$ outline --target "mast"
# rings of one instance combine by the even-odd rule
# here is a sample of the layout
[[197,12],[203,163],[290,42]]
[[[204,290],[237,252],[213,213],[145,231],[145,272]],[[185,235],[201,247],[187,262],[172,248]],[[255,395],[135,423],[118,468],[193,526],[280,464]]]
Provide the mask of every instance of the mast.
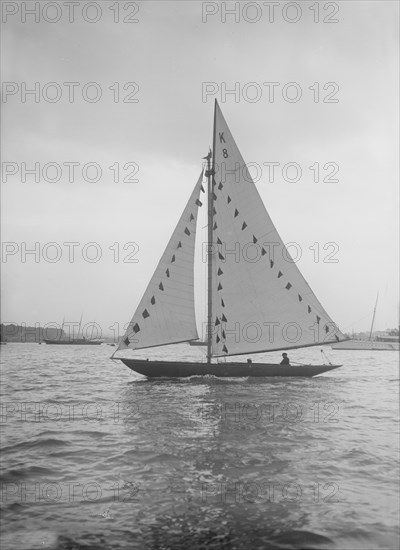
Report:
[[[211,363],[212,353],[212,285],[213,267],[212,263],[213,249],[213,218],[214,200],[213,179],[215,171],[214,161],[215,153],[215,138],[216,116],[216,101],[215,99],[214,113],[213,136],[213,148],[212,152],[210,151],[206,158],[207,160],[207,170],[205,174],[208,180],[208,222],[207,255],[208,273],[207,296],[207,363]],[[211,164],[211,158],[212,160],[212,167]]]
[[83,311],[81,314],[79,325],[77,339],[79,336],[79,332],[80,334],[81,327],[83,316]]
[[369,338],[370,342],[372,338],[372,336],[373,327],[374,323],[375,317],[377,305],[379,294],[379,292],[378,291],[373,314],[373,316],[371,326]]

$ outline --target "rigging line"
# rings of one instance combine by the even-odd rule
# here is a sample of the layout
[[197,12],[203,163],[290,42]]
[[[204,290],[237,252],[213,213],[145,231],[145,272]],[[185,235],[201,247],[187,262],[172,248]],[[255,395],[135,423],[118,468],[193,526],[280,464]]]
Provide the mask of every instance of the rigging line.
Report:
[[356,320],[354,320],[344,327],[343,328],[345,329],[352,326],[353,324],[365,319],[366,318],[370,316],[370,313],[367,314],[361,318],[360,318]]
[[332,365],[331,361],[329,359],[325,353],[324,350],[320,349],[322,350],[320,350],[324,357],[324,359],[326,359],[328,361],[329,365]]

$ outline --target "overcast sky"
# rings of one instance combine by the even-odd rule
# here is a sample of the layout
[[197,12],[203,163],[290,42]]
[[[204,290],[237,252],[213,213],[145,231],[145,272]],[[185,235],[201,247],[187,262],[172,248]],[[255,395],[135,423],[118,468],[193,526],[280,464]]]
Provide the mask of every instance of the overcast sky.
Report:
[[[129,321],[196,182],[212,138],[213,104],[216,97],[246,161],[263,167],[256,186],[285,243],[296,242],[303,252],[298,265],[323,305],[343,331],[369,329],[377,291],[381,292],[375,328],[382,329],[398,325],[398,78],[398,2],[354,2],[320,3],[319,15],[311,8],[315,2],[301,2],[302,13],[283,2],[269,15],[264,2],[250,2],[247,11],[223,17],[223,3],[189,1],[119,2],[119,14],[113,2],[89,2],[80,2],[70,23],[67,3],[55,2],[35,16],[22,13],[21,2],[3,2],[3,98],[2,149],[3,171],[2,196],[2,321],[30,324],[79,320],[82,311],[86,321],[96,320],[108,333],[110,325]],[[303,172],[296,183],[294,168],[282,174],[282,165],[296,162]],[[267,162],[279,162],[273,182],[268,180]],[[39,179],[22,173],[25,165],[29,169],[39,162]],[[29,90],[37,86],[39,97],[24,95],[24,82]],[[67,163],[79,163],[70,183]],[[50,262],[58,250],[45,244],[57,242],[61,259]],[[24,247],[32,250],[37,242],[38,257],[24,254]],[[97,163],[103,172],[95,183],[96,169],[86,163]],[[66,242],[76,242],[71,263]],[[239,96],[223,93],[224,82],[228,90],[237,87]],[[63,172],[58,175],[53,165],[44,170],[46,163],[58,163]],[[277,82],[271,98],[266,82]],[[89,262],[100,249],[103,255],[98,262]],[[338,172],[325,181],[337,164]],[[123,18],[136,19],[137,23],[123,22]],[[319,166],[319,183],[313,180]],[[132,181],[120,181],[130,173]],[[101,92],[98,102],[91,101]]]

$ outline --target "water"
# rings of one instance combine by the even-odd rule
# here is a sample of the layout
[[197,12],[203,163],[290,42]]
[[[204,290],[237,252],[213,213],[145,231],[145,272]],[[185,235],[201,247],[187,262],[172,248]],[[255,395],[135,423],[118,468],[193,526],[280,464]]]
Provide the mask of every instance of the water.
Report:
[[[1,422],[3,453],[1,476],[2,550],[47,548],[60,549],[288,549],[398,549],[398,353],[388,352],[326,350],[331,359],[346,366],[313,379],[236,379],[194,378],[186,380],[147,380],[108,358],[114,348],[104,345],[95,347],[51,346],[32,344],[10,344],[1,347],[3,404]],[[292,360],[319,362],[319,351],[310,349],[290,353]],[[181,345],[179,357],[196,351]]]

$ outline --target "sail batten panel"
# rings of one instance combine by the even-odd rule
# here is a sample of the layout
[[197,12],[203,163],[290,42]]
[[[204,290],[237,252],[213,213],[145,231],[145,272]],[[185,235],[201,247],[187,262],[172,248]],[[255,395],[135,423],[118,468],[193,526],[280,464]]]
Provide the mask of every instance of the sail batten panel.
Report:
[[[177,225],[172,235],[124,335],[120,341],[118,349],[142,349],[192,340],[198,338],[195,316],[194,293],[194,256],[197,218],[199,206],[198,202],[203,176],[202,172]],[[134,326],[140,326],[139,332],[134,330]]]
[[212,351],[214,356],[220,356],[259,352],[269,350],[322,344],[328,340],[344,339],[344,335],[339,331],[318,300],[292,259],[266,210],[233,137],[218,106],[216,106],[215,148],[214,153],[215,181],[222,184],[214,186],[218,207],[214,219],[218,229],[214,232],[213,247],[213,290],[212,305],[214,316],[221,318],[222,312],[228,320],[212,327],[213,335]]

